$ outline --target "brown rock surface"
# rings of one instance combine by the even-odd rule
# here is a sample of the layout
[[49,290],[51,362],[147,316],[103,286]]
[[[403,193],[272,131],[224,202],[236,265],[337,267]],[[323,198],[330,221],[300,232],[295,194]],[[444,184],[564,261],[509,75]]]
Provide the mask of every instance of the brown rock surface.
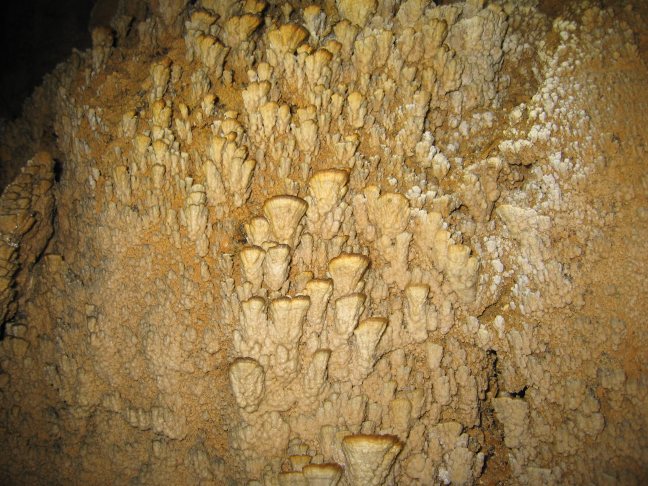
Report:
[[[153,1],[148,10],[125,1],[115,2],[110,29],[93,30],[94,47],[61,64],[34,95],[23,118],[3,129],[2,160],[17,160],[32,148],[24,167],[0,197],[0,401],[0,482],[7,484],[642,484],[648,481],[648,351],[647,312],[648,171],[645,167],[647,88],[645,7],[628,2],[551,4],[532,1],[404,2],[323,2],[321,6],[255,1]],[[56,140],[43,137],[45,126],[54,126]]]

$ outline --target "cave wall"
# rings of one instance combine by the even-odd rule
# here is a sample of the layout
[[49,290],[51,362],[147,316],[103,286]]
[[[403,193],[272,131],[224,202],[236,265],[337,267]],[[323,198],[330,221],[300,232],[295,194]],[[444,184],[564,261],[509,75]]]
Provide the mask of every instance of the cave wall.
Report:
[[[0,476],[6,484],[353,484],[639,484],[647,478],[646,293],[644,286],[648,179],[643,160],[647,70],[636,41],[645,21],[631,6],[570,5],[552,19],[532,1],[520,2],[330,1],[319,4],[167,0],[116,4],[92,32],[93,47],[61,63],[29,102],[30,111],[3,132],[3,151],[30,146],[35,153],[0,198],[0,311],[4,332],[0,347],[0,435],[3,445]],[[36,135],[53,126],[55,145],[43,147]]]

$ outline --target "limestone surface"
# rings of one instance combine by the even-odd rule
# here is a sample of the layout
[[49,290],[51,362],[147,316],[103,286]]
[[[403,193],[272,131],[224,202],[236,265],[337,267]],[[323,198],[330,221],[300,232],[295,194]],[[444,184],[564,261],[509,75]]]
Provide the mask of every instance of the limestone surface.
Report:
[[561,2],[534,1],[327,0],[317,3],[263,0],[118,0],[111,21],[92,30],[93,48],[76,52],[49,75],[26,104],[22,119],[0,126],[0,159],[17,176],[3,188],[0,204],[0,478],[2,484],[400,485],[469,484],[645,484],[648,480],[648,290],[648,171],[646,164],[648,91],[647,10],[641,1]]

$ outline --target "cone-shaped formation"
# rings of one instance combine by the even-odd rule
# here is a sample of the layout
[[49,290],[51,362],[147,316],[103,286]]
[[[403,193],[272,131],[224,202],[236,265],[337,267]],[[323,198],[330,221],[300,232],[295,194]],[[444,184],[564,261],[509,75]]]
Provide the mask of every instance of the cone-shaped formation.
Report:
[[371,361],[371,365],[373,365],[373,359],[375,350],[387,326],[388,320],[384,318],[376,317],[362,320],[354,332],[356,343],[356,348],[360,358],[364,361]]
[[283,53],[293,53],[297,48],[308,36],[308,32],[303,28],[295,24],[284,24],[278,29],[269,32],[268,37],[270,45],[275,51]]
[[247,412],[252,412],[256,410],[263,396],[264,390],[264,372],[262,367],[255,360],[248,358],[237,359],[230,367],[230,381],[234,395],[239,406]]
[[342,476],[343,468],[337,464],[312,464],[304,467],[303,472],[304,476],[307,478],[309,486],[336,486],[339,482]]
[[311,178],[309,182],[309,190],[317,202],[318,209],[323,212],[331,210],[345,195],[347,188],[346,186],[349,178],[348,172],[343,170],[335,169],[329,169],[316,172]]
[[345,478],[351,486],[378,486],[384,483],[397,456],[404,445],[395,436],[379,435],[353,435],[343,438],[342,447],[346,461]]
[[297,197],[291,196],[276,196],[267,200],[263,207],[263,212],[269,223],[271,232],[277,242],[294,247],[296,244],[296,239],[299,235],[299,223],[306,212],[308,205],[305,201]]
[[337,295],[343,295],[357,291],[357,287],[369,265],[370,261],[365,255],[357,254],[343,254],[331,260],[328,266],[328,270],[334,283],[334,290]]

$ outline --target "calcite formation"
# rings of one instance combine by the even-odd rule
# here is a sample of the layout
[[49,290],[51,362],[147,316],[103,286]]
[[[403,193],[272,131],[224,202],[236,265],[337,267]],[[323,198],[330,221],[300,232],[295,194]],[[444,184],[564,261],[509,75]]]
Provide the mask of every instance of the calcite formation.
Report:
[[118,1],[110,24],[92,30],[93,47],[58,66],[29,101],[23,118],[2,128],[2,155],[8,167],[24,166],[0,198],[0,434],[3,446],[0,473],[3,484],[247,484],[252,485],[639,484],[648,479],[648,395],[645,270],[648,209],[648,175],[641,159],[648,136],[640,120],[647,105],[648,73],[637,35],[647,25],[631,4],[603,9],[586,0],[552,15],[534,1],[329,0],[316,4],[254,0]]

